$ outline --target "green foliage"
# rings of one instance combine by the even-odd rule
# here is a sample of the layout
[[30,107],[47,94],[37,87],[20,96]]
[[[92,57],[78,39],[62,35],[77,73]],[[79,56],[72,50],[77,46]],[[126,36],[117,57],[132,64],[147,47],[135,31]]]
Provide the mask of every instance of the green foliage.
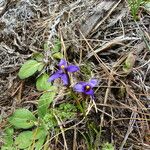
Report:
[[44,127],[40,126],[41,127],[38,127],[32,131],[24,131],[19,134],[15,139],[15,142],[13,139],[14,129],[12,128],[6,128],[5,131],[5,135],[3,139],[4,139],[4,144],[1,149],[4,150],[12,150],[25,149],[27,149],[25,148],[30,149],[31,146],[35,148],[35,150],[39,150],[43,148],[42,147],[48,133],[46,129]]
[[48,109],[49,105],[53,102],[54,96],[55,98],[56,92],[54,91],[50,92],[47,92],[42,95],[39,100],[38,105],[38,116],[42,118],[45,116],[48,111]]
[[38,52],[39,53],[33,53],[32,58],[38,61],[38,62],[42,62],[44,58],[44,55],[43,54]]
[[143,4],[144,4],[144,0],[128,0],[129,6],[130,6],[131,14],[132,15],[134,20],[137,20],[138,18],[137,14],[140,6]]
[[98,131],[97,127],[93,122],[89,122],[89,119],[87,123],[87,128],[85,129],[87,129],[85,133],[82,134],[86,141],[88,149],[91,150],[95,149],[94,150],[98,149],[98,148],[100,144],[100,142],[99,138],[100,140],[99,136],[101,133],[101,131]]
[[48,134],[47,130],[43,127],[40,127],[36,128],[33,132],[33,139],[36,141],[34,145],[35,149],[35,150],[39,150],[43,148],[42,147],[46,138],[47,134]]
[[11,147],[13,147],[13,137],[14,129],[10,127],[11,128],[6,128],[5,131],[4,135],[5,133],[3,140],[4,140],[4,144],[1,149],[2,150],[13,150],[15,149]]
[[26,148],[30,149],[30,147],[35,147],[36,150],[40,150],[42,147],[48,133],[43,127],[39,127],[37,128],[32,131],[24,131],[22,132],[16,137],[15,142],[16,147],[20,149],[24,149]]
[[15,144],[17,148],[22,149],[29,148],[27,147],[31,146],[32,142],[33,132],[31,131],[23,131],[25,132],[21,132],[15,139]]
[[[61,42],[58,38],[55,42],[54,46],[51,50],[52,54],[52,57],[56,59],[62,59],[63,58],[63,54],[60,52],[61,48]],[[50,50],[48,43],[46,42],[44,45],[44,49],[45,51]]]
[[8,120],[10,124],[14,126],[15,128],[19,128],[26,129],[33,127],[35,123],[36,119],[34,115],[29,110],[25,109],[17,109],[13,114]]
[[63,54],[59,52],[57,52],[53,54],[53,58],[58,59],[62,59],[63,58]]
[[131,72],[133,67],[135,63],[136,57],[135,59],[135,55],[131,52],[132,53],[129,53],[127,57],[123,66],[123,71],[126,73],[130,73]]
[[[6,133],[6,135],[4,139],[5,140],[5,144],[3,146],[3,150],[11,149],[13,147],[15,150],[15,146],[18,149],[29,149],[32,147],[33,147],[37,150],[43,149],[42,148],[44,143],[47,135],[49,134],[48,130],[53,128],[53,129],[58,125],[57,120],[55,117],[56,114],[62,121],[73,118],[75,116],[76,108],[74,105],[68,103],[62,104],[57,108],[51,109],[50,108],[49,112],[47,108],[52,101],[55,94],[56,93],[51,92],[47,92],[42,95],[39,101],[39,105],[39,106],[43,104],[44,104],[44,108],[42,105],[42,109],[39,110],[39,117],[40,115],[42,120],[41,122],[37,122],[37,120],[33,114],[28,110],[24,109],[20,109],[16,110],[12,116],[9,119],[10,124],[17,128],[26,129],[33,127],[35,121],[37,126],[33,131],[31,130],[22,131],[15,139],[15,141],[13,141],[13,128],[9,128],[5,131]],[[41,101],[43,102],[40,103],[40,100]],[[33,123],[33,124],[29,124],[29,123]],[[46,105],[45,103],[46,101]],[[45,111],[46,109],[46,113]],[[42,118],[43,116],[43,120]]]
[[51,129],[55,128],[57,125],[57,121],[53,113],[53,110],[51,110],[44,116],[43,120],[45,125],[48,130]]
[[[35,53],[32,55],[32,59],[25,62],[20,69],[18,75],[21,79],[25,79],[31,76],[37,72],[38,71],[43,73],[37,78],[36,85],[36,87],[38,91],[43,92],[38,101],[38,103],[37,110],[35,115],[33,115],[33,113],[28,110],[23,108],[18,109],[8,118],[9,126],[5,131],[4,142],[5,142],[2,147],[2,150],[19,150],[24,149],[22,150],[32,149],[39,150],[44,148],[44,144],[46,139],[50,133],[49,130],[52,129],[56,132],[58,133],[60,130],[58,124],[58,120],[59,118],[60,122],[64,122],[75,117],[77,109],[76,108],[73,104],[67,103],[61,104],[55,107],[56,108],[51,108],[49,109],[51,103],[52,103],[57,92],[57,88],[56,87],[51,85],[48,81],[49,75],[45,73],[44,67],[48,64],[46,59],[49,59],[47,55],[47,51],[50,50],[48,43],[46,42],[44,45],[44,53]],[[59,59],[63,58],[63,54],[60,52],[61,48],[61,41],[57,39],[54,46],[51,50],[51,56],[54,58]],[[14,128],[15,130],[17,132],[14,132]]]
[[37,127],[36,129],[34,129],[33,133],[33,137],[35,140],[40,139],[46,137],[47,133],[48,133],[46,129],[42,126]]
[[42,72],[43,67],[44,69],[45,64],[43,63],[41,63],[38,68],[39,73],[41,70]]
[[102,149],[103,150],[114,150],[114,146],[110,143],[107,142],[103,144]]
[[90,63],[88,62],[84,63],[87,64],[80,67],[81,72],[84,76],[85,80],[89,80],[90,76],[91,78],[91,73],[92,67]]
[[52,49],[52,54],[53,52],[52,56],[53,58],[58,59],[62,59],[63,58],[63,54],[60,52],[61,48],[61,42],[58,38],[55,42],[55,44],[53,48]]
[[62,104],[57,108],[49,110],[49,111],[44,117],[44,121],[46,125],[47,129],[55,128],[57,125],[57,121],[55,117],[55,115],[58,115],[56,116],[62,120],[62,121],[66,121],[66,120],[74,118],[76,114],[77,109],[76,108],[73,104],[65,103],[63,104]]
[[75,114],[75,113],[77,110],[75,106],[71,104],[67,103],[62,103],[64,104],[61,104],[57,110],[57,114],[61,119],[66,120],[72,118],[74,118]]
[[[45,57],[43,53],[36,52],[38,53],[33,53],[32,58],[32,59],[25,62],[20,69],[18,75],[20,78],[21,79],[25,79],[31,76],[37,72],[37,71],[41,72],[39,71],[43,71],[42,70],[47,63],[43,61],[45,60],[44,59]],[[53,48],[52,49],[52,57],[58,59],[59,59],[63,58],[63,54],[60,52],[61,48],[61,44],[60,40],[57,39]],[[44,51],[46,51],[50,50],[49,46],[47,42],[45,42],[44,45]]]
[[52,50],[53,53],[56,53],[60,51],[61,49],[61,42],[58,38],[55,42],[54,46]]
[[48,74],[45,73],[43,74],[38,78],[36,82],[36,86],[37,90],[42,91],[53,91],[57,89],[53,86],[50,85],[52,84],[48,82],[48,78],[49,78]]
[[144,8],[149,12],[150,12],[150,0],[149,2],[145,2]]
[[35,144],[35,150],[42,150],[43,145],[46,138],[46,137],[47,136],[43,137],[37,140],[37,142]]
[[29,77],[33,75],[37,70],[38,72],[39,66],[42,64],[40,63],[35,60],[29,60],[27,61],[26,61],[20,69],[18,75],[20,78],[20,79],[24,79]]
[[8,126],[5,130],[5,133],[8,135],[12,136],[14,132],[14,129],[11,127],[8,128]]

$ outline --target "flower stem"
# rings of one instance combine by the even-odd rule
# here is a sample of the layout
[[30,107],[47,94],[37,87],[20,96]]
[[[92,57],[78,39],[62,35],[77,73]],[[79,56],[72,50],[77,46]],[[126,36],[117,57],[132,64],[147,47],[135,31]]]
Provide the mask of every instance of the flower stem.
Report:
[[84,109],[82,105],[81,104],[79,99],[76,95],[72,90],[71,88],[71,94],[74,100],[75,98],[77,106],[77,107],[80,111],[80,112],[84,114],[85,117],[85,113],[86,114]]

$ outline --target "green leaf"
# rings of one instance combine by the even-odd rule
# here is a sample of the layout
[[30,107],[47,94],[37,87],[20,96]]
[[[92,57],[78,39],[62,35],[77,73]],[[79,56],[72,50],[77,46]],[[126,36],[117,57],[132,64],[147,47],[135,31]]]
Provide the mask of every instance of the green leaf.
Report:
[[19,137],[16,137],[15,141],[15,145],[20,149],[24,149],[29,147],[32,143],[33,139],[32,141],[33,137],[33,132],[31,131],[23,131],[25,132],[21,132],[18,136]]
[[[43,119],[44,122],[46,126],[47,130],[52,129],[58,125],[57,121],[54,115],[53,116],[53,112],[55,112],[55,111],[51,109],[48,113],[47,112]],[[57,110],[56,109],[56,111],[57,111]]]
[[54,96],[55,98],[56,92],[54,91],[52,92],[47,92],[42,95],[39,100],[38,105],[38,113],[39,117],[43,118],[46,114],[48,110],[49,105],[53,102]]
[[4,144],[1,149],[4,150],[14,150],[13,145],[14,141],[13,143],[13,137],[14,129],[10,127],[8,128],[7,126],[5,129],[5,133],[3,134],[5,134],[3,138]]
[[11,146],[12,147],[3,146],[2,145],[1,150],[17,150],[17,149]]
[[4,135],[4,147],[11,147],[13,144],[13,136],[6,135],[5,137]]
[[43,63],[41,63],[38,68],[39,73],[41,70],[42,72],[43,67],[44,69],[45,64]]
[[38,62],[34,60],[28,60],[28,61],[24,63],[22,67],[20,69],[18,75],[20,78],[20,79],[24,79],[29,77],[33,75],[38,69],[41,64],[41,63]]
[[53,54],[53,58],[58,59],[62,59],[63,58],[63,54],[59,52]]
[[72,104],[68,103],[64,103],[59,105],[59,110],[67,112],[76,112],[77,111],[76,107]]
[[123,69],[124,72],[126,73],[130,73],[131,72],[136,60],[136,56],[132,53],[134,52],[130,52],[127,57],[124,64]]
[[52,50],[53,53],[56,53],[60,51],[61,49],[61,42],[58,38],[55,42],[55,44]]
[[114,146],[110,143],[107,142],[102,145],[102,150],[114,150]]
[[149,12],[150,12],[150,2],[146,2],[144,6],[145,9]]
[[14,129],[10,127],[8,128],[9,127],[5,128],[5,133],[8,135],[12,136],[14,133]]
[[47,137],[42,137],[42,138],[38,140],[35,144],[35,150],[42,150],[44,142],[46,138]]
[[72,104],[68,103],[62,103],[64,104],[60,104],[59,108],[57,110],[57,114],[62,120],[66,120],[69,119],[74,118],[77,111],[76,107]]
[[37,141],[34,146],[35,146],[35,149],[38,150],[42,149],[42,147],[46,138],[46,137],[48,133],[43,127],[38,127],[40,128],[35,129],[33,135],[35,140],[36,138]]
[[39,77],[36,82],[36,86],[37,90],[41,91],[54,90],[56,89],[52,89],[55,87],[50,85],[52,84],[49,82],[48,83],[48,78],[49,78],[48,74],[45,73]]
[[41,53],[37,52],[38,53],[33,53],[32,57],[38,61],[39,63],[39,61],[43,61],[44,57],[45,56]]
[[33,127],[34,125],[34,123],[36,120],[35,116],[30,111],[26,109],[17,109],[13,114],[8,120],[9,121],[11,125],[15,126],[17,128],[27,129]]
[[33,138],[37,140],[38,139],[43,138],[41,137],[46,137],[48,133],[45,128],[44,130],[44,128],[45,127],[40,127],[36,128],[33,132]]

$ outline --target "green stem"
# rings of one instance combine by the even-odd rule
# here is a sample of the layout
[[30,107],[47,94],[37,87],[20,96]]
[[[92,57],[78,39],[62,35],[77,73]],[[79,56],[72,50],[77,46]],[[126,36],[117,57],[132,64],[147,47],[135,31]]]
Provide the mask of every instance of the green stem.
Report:
[[83,112],[84,118],[86,114],[85,111],[85,110],[81,104],[78,98],[74,92],[73,92],[71,88],[71,94],[73,98],[74,100],[75,98],[77,105],[78,110],[79,109],[82,114]]

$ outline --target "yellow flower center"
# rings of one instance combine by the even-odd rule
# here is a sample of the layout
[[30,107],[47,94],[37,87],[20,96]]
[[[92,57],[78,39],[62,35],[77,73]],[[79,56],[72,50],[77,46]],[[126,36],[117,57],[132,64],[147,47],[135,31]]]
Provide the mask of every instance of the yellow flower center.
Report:
[[63,65],[61,65],[61,69],[64,69],[66,67]]
[[85,90],[89,90],[91,88],[88,84],[85,88],[87,89]]

